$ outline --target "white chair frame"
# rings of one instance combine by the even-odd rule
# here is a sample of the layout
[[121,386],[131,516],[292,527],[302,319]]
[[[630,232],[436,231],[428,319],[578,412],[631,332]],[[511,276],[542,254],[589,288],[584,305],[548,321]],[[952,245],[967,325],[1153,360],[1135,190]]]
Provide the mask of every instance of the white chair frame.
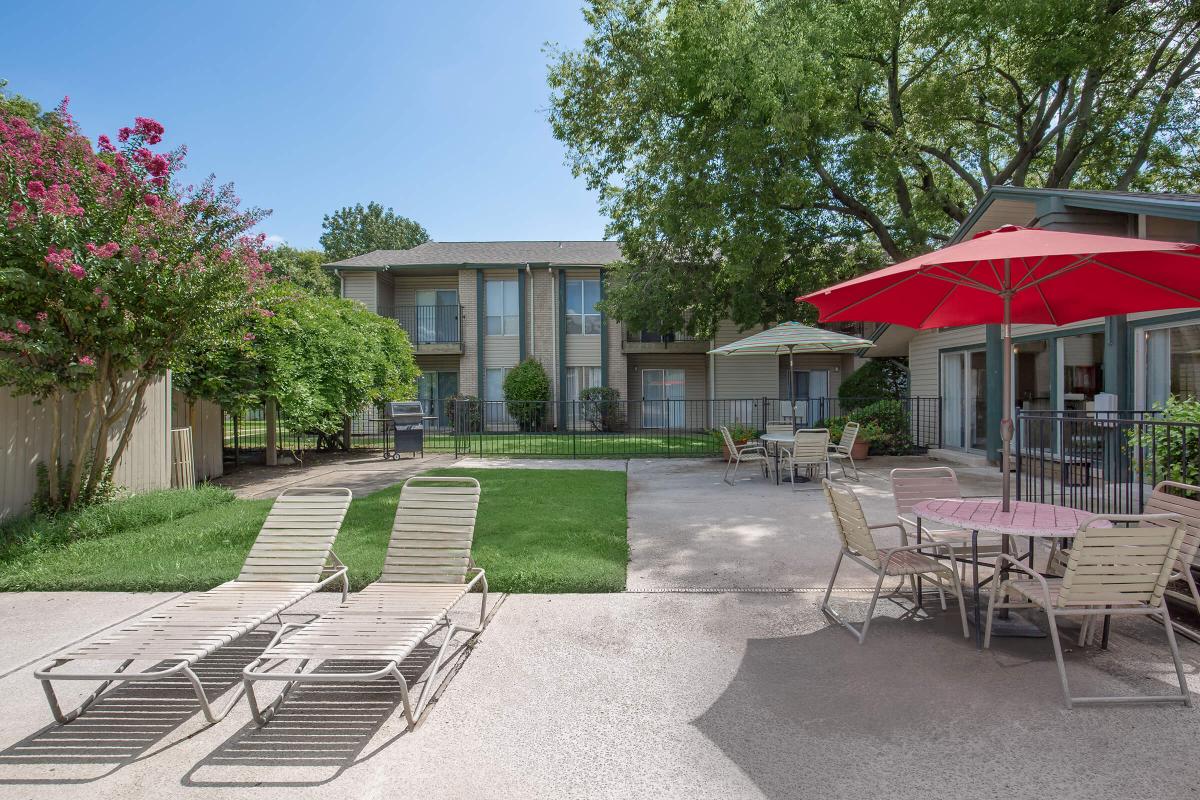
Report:
[[724,440],[726,448],[729,452],[729,456],[723,476],[723,481],[732,486],[735,482],[737,469],[743,461],[748,463],[755,462],[760,463],[765,477],[770,478],[769,455],[763,444],[755,442],[748,442],[740,446],[735,443],[727,427],[720,425],[720,430]]
[[[1008,608],[1040,608],[1047,616],[1049,631],[1066,706],[1070,709],[1080,704],[1177,703],[1190,707],[1192,703],[1164,592],[1178,558],[1185,531],[1170,514],[1151,515],[1119,515],[1100,517],[1116,524],[1134,524],[1140,527],[1087,527],[1096,521],[1096,517],[1081,526],[1072,546],[1063,578],[1046,578],[1006,553],[998,557],[997,568],[1022,574],[1022,579],[993,580],[983,646],[990,647],[992,623],[996,610]],[[1087,618],[1113,615],[1145,615],[1162,621],[1179,685],[1179,694],[1164,695],[1073,696],[1070,691],[1057,624],[1060,616],[1083,616]],[[1025,597],[1024,602],[1010,599],[1014,593]]]
[[829,445],[829,458],[838,460],[842,469],[843,477],[848,478],[848,474],[846,470],[846,460],[855,472],[854,480],[859,482],[859,474],[852,453],[860,428],[860,423],[851,421],[846,423],[845,427],[838,443]]
[[814,429],[800,429],[795,432],[792,448],[780,448],[781,459],[781,467],[786,466],[792,487],[792,492],[796,490],[795,472],[797,468],[824,467],[826,480],[830,477],[829,431],[823,427]]
[[[892,528],[898,529],[903,542],[904,528],[897,523],[868,524],[857,497],[850,488],[836,486],[825,478],[822,483],[842,546],[839,551],[828,585],[820,606],[821,610],[852,633],[861,645],[864,641],[886,576],[890,575],[903,579],[907,577],[916,600],[916,575],[928,575],[937,588],[942,611],[947,609],[945,592],[948,588],[957,600],[964,638],[970,638],[964,600],[956,570],[927,555],[926,550],[948,557],[951,546],[946,543],[932,542],[889,548],[879,548],[874,541],[874,531]],[[834,611],[829,603],[835,582],[844,558],[848,558],[874,573],[877,577],[865,619],[860,629]],[[889,596],[894,596],[901,590],[897,587]]]

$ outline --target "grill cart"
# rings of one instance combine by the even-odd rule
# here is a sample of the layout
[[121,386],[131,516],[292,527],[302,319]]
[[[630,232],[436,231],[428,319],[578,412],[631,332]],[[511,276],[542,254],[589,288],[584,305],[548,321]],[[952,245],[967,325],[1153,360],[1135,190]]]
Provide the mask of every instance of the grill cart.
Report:
[[387,418],[391,421],[393,433],[393,442],[390,450],[385,446],[384,459],[400,460],[400,452],[406,452],[423,455],[424,414],[419,401],[400,401],[386,403]]

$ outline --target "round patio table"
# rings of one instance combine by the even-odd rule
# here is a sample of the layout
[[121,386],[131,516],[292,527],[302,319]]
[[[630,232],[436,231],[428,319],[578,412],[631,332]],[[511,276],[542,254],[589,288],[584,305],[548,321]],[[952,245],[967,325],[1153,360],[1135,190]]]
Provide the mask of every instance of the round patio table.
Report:
[[[923,520],[928,520],[971,532],[972,557],[975,642],[978,650],[982,650],[982,633],[978,565],[978,534],[982,532],[1002,535],[1006,545],[1012,536],[1031,538],[1030,561],[1032,566],[1032,540],[1038,538],[1070,538],[1076,535],[1080,526],[1095,517],[1093,513],[1067,507],[1024,501],[1012,501],[1007,512],[1003,511],[1001,500],[961,499],[931,499],[914,504],[912,512],[916,518],[918,544],[920,540]],[[1111,527],[1111,522],[1099,519],[1096,526]],[[994,628],[993,636],[1006,635]]]
[[[777,485],[781,483],[781,478],[779,470],[780,464],[780,448],[784,445],[790,445],[794,443],[795,438],[793,434],[783,433],[764,433],[758,437],[761,442],[768,443],[772,443],[776,445],[772,450],[774,454],[774,467],[775,481]],[[799,482],[808,482],[808,477],[800,477]]]

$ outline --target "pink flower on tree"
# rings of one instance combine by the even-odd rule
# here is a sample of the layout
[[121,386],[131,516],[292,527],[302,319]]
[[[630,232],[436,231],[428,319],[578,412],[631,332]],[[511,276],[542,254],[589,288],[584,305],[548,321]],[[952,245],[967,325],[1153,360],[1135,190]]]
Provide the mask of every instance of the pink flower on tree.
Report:
[[46,195],[46,189],[44,183],[38,180],[30,180],[26,186],[26,191],[30,198],[37,199]]
[[116,148],[112,143],[110,139],[107,135],[101,134],[98,138],[98,146],[101,152],[111,153],[116,152]]
[[242,337],[246,341],[254,341],[256,338],[255,334],[251,333],[252,332],[248,332]]
[[89,253],[99,258],[104,259],[112,258],[120,249],[119,243],[109,241],[106,245],[98,246],[92,243],[87,243],[85,246]]
[[153,209],[158,208],[161,202],[161,198],[155,194],[147,194],[144,199],[144,204]]
[[18,332],[22,334],[28,334],[31,330],[31,326],[27,323],[21,320],[16,320],[15,326]]
[[11,342],[14,338],[13,334],[6,331],[0,331],[0,342]]
[[44,258],[47,263],[58,272],[64,271],[74,261],[74,254],[72,250],[68,248],[57,249],[52,246]]
[[68,269],[69,274],[77,280],[82,281],[86,276],[86,270],[80,265],[76,263],[72,263]]
[[80,357],[78,361],[80,365],[91,367],[95,365],[95,360],[91,357],[86,355]]
[[44,311],[36,313],[36,319],[40,322],[46,322],[48,319],[48,313]]

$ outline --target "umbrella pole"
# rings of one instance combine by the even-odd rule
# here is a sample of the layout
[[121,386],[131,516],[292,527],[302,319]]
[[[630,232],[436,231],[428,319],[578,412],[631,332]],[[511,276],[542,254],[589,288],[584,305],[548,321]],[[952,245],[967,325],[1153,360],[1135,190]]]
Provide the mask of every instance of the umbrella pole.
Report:
[[793,429],[793,435],[798,430],[798,418],[795,399],[794,370],[794,346],[789,346],[789,368],[787,378],[789,390],[789,400]]
[[[1001,456],[1002,480],[1002,510],[1006,512],[1010,510],[1010,469],[1011,449],[1010,444],[1013,437],[1013,425],[1012,414],[1014,406],[1012,364],[1013,360],[1011,326],[1011,293],[1007,291],[1003,294],[1003,321],[1002,325],[1003,359],[1002,383],[1003,407],[1001,426],[1002,451]],[[1008,264],[1006,260],[1005,268],[1007,284]]]

